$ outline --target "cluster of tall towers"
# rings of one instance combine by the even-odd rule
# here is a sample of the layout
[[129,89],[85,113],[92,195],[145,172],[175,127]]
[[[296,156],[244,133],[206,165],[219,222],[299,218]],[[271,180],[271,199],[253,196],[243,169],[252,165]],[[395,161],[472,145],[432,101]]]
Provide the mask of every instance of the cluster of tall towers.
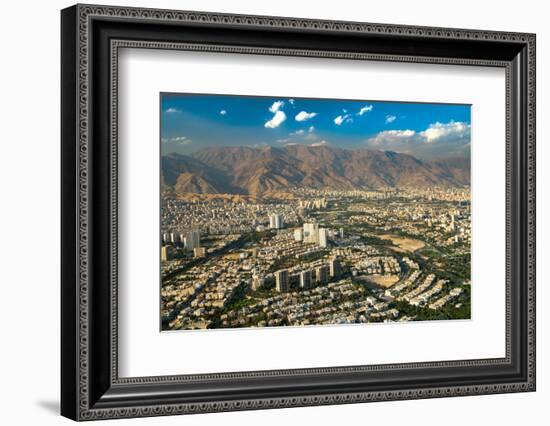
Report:
[[162,238],[164,244],[172,244],[174,245],[179,244],[183,244],[184,248],[191,251],[196,248],[200,248],[200,233],[199,229],[192,229],[185,234],[181,233],[181,234],[173,232],[169,233],[163,233]]
[[[316,285],[328,284],[329,278],[335,279],[339,277],[341,273],[341,268],[339,259],[335,256],[329,260],[328,264],[323,264],[318,266],[314,269],[307,269],[300,271],[298,275],[300,288],[305,290],[312,288]],[[278,292],[288,292],[290,289],[290,275],[288,269],[283,269],[275,272],[275,287]]]
[[313,243],[318,245],[322,247],[328,247],[328,229],[324,228],[320,228],[318,223],[304,223],[303,228],[297,228],[294,233],[294,237],[296,241],[302,241],[305,243]]

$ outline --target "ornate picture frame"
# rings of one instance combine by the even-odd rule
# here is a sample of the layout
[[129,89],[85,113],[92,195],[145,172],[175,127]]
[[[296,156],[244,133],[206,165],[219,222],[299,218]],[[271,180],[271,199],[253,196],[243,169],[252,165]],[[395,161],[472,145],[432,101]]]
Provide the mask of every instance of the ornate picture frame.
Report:
[[[61,12],[62,86],[61,158],[62,164],[62,238],[61,333],[62,337],[61,414],[74,420],[87,420],[256,409],[533,391],[535,387],[535,35],[518,33],[254,16],[87,5],[76,5]],[[118,375],[117,214],[118,192],[117,177],[118,51],[127,47],[142,49],[184,50],[285,56],[498,67],[506,71],[506,354],[504,358],[358,366],[328,366],[321,368],[122,378]]]

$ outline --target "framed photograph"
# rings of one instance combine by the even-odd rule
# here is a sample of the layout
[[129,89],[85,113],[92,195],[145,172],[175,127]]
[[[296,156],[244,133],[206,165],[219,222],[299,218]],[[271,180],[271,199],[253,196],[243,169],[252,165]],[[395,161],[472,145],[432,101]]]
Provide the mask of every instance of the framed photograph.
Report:
[[85,420],[531,391],[535,391],[535,34],[115,7],[77,5],[61,11],[62,85],[62,370],[61,413],[74,420]]

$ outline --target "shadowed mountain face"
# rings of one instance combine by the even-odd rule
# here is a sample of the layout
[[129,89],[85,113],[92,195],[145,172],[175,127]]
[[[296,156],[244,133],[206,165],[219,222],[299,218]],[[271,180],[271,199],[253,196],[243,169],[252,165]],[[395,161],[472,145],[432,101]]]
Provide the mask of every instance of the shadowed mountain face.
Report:
[[414,188],[435,186],[446,187],[461,187],[470,184],[470,159],[440,159],[432,161],[421,161],[409,155],[386,151],[364,150],[348,150],[325,146],[316,146],[293,145],[282,148],[220,147],[206,148],[190,155],[172,154],[162,157],[162,183],[164,189],[171,189],[177,194],[189,193],[212,194],[241,194],[259,196],[275,191],[283,191],[288,188],[349,189]]

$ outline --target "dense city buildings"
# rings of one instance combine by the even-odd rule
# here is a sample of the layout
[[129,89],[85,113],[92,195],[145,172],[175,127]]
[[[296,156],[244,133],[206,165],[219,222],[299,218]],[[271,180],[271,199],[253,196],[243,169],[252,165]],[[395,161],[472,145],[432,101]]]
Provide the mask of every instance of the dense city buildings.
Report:
[[471,216],[469,187],[432,187],[415,189],[347,190],[291,188],[282,193],[255,199],[210,198],[192,199],[163,196],[161,218],[162,330],[337,324],[470,318],[470,270]]

